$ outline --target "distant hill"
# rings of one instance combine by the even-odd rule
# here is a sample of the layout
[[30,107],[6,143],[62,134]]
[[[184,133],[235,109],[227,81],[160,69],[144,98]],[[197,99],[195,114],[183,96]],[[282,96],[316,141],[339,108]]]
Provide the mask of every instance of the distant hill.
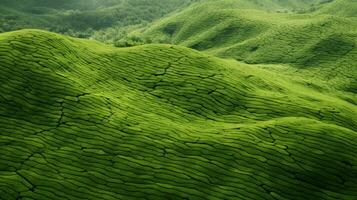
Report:
[[39,30],[24,30],[0,34],[0,195],[3,200],[23,199],[230,199],[355,199],[357,195],[357,136],[357,106],[332,88],[328,89],[321,85],[307,84],[308,80],[255,66],[217,58],[188,48],[172,45],[146,45],[129,48],[117,48],[88,40],[76,39]]
[[[26,28],[38,28],[45,29],[78,37],[92,37],[97,31],[104,30],[111,28],[119,29],[127,26],[145,23],[161,17],[168,13],[186,5],[191,0],[167,0],[163,1],[159,0],[73,0],[60,0],[56,1],[40,0],[0,0],[0,32],[4,32]],[[104,33],[110,34],[108,40],[114,37],[115,33]],[[99,36],[104,34],[100,32],[97,39],[107,39],[101,38]]]
[[[144,38],[152,43],[168,43],[181,45],[207,52],[220,57],[233,58],[239,61],[254,64],[281,64],[293,67],[290,71],[300,71],[302,76],[313,78],[317,76],[328,81],[329,86],[353,92],[357,92],[357,66],[355,61],[357,57],[357,21],[354,17],[350,17],[357,6],[353,1],[300,1],[273,1],[237,1],[224,0],[220,1],[206,1],[197,3],[187,8],[182,11],[159,20],[148,26],[132,32],[130,37]],[[332,12],[332,8],[339,8],[339,12]],[[286,68],[280,73],[286,73]]]

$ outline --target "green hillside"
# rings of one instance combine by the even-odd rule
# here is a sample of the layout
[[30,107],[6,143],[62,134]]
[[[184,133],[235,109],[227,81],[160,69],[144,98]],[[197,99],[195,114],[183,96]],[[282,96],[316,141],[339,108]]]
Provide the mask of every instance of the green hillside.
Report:
[[230,199],[273,200],[353,200],[357,198],[357,0],[57,0],[0,0],[0,200],[18,200],[145,199],[154,200],[193,199],[226,200]]
[[147,45],[128,48],[116,48],[93,41],[72,38],[34,29],[0,34],[0,197],[5,200],[20,199],[247,199],[357,199],[357,107],[351,94],[344,94],[350,101],[341,98],[342,91],[338,92],[320,85],[309,85],[307,80],[267,69],[230,60],[225,60],[187,48],[173,45]]
[[[357,6],[354,1],[341,0],[331,2],[315,1],[304,4],[300,3],[300,7],[295,6],[287,1],[259,1],[259,3],[252,1],[232,1],[222,0],[195,4],[180,12],[155,22],[149,26],[132,32],[131,35],[141,38],[149,38],[154,43],[166,43],[177,44],[203,51],[220,57],[233,58],[239,61],[252,64],[267,64],[282,65],[286,67],[275,66],[273,70],[305,78],[315,82],[316,78],[325,80],[324,86],[357,93],[357,67],[356,63],[357,53],[357,21],[354,17],[350,17]],[[333,9],[340,10],[337,13]],[[286,9],[281,9],[284,5]]]

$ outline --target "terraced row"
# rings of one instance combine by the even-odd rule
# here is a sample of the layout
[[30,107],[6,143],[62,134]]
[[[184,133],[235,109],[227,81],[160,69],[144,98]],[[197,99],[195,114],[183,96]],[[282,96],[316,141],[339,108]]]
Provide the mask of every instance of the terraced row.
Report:
[[357,199],[357,167],[356,106],[334,96],[327,95],[291,82],[285,77],[264,70],[219,59],[182,47],[166,45],[153,45],[124,49],[116,49],[91,41],[68,38],[42,31],[26,30],[0,35],[0,69],[0,198],[5,199],[319,199]]

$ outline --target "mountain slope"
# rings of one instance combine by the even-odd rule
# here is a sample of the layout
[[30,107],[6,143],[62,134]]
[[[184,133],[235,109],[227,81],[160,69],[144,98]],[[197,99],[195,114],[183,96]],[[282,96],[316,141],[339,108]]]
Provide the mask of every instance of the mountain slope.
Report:
[[329,91],[320,91],[288,76],[230,60],[223,60],[187,48],[171,45],[148,45],[121,49],[108,46],[92,41],[75,39],[47,32],[34,30],[24,30],[0,35],[0,163],[0,195],[2,199],[205,199],[353,199],[357,197],[357,157],[357,107]]
[[[250,6],[243,4],[244,1],[216,1],[195,4],[180,12],[155,22],[147,27],[130,33],[138,37],[149,38],[155,43],[168,43],[182,45],[209,53],[220,57],[233,58],[239,61],[254,64],[264,64],[287,65],[292,67],[279,72],[293,71],[297,75],[310,79],[314,82],[318,79],[322,80],[327,87],[357,93],[357,66],[355,61],[357,57],[357,22],[354,18],[342,17],[342,14],[321,14],[330,8],[340,8],[340,13],[356,8],[355,3],[341,4],[345,1],[338,1],[319,5],[319,10],[303,14],[275,12],[265,6],[260,6],[253,7],[254,3],[250,1]],[[267,5],[278,5],[272,3]],[[274,69],[279,71],[280,67]]]

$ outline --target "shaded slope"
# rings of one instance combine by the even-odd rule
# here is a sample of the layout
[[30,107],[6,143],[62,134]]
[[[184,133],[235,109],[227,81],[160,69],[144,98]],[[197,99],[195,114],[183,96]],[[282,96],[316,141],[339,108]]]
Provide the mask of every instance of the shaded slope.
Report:
[[[97,31],[107,32],[107,28],[111,28],[120,29],[128,26],[140,24],[145,22],[149,22],[188,4],[190,0],[168,0],[164,1],[158,0],[148,0],[144,1],[140,0],[61,0],[57,1],[35,0],[0,0],[0,32],[4,32],[28,28],[38,28],[83,38],[93,37],[97,36]],[[99,40],[104,38],[97,37]]]
[[124,49],[113,48],[91,41],[74,39],[43,31],[25,30],[0,35],[0,92],[0,196],[5,199],[169,199],[352,199],[357,197],[357,158],[357,132],[356,106],[329,94],[320,93],[299,83],[293,83],[290,78],[251,66],[223,60],[185,48],[171,45],[150,45]]

